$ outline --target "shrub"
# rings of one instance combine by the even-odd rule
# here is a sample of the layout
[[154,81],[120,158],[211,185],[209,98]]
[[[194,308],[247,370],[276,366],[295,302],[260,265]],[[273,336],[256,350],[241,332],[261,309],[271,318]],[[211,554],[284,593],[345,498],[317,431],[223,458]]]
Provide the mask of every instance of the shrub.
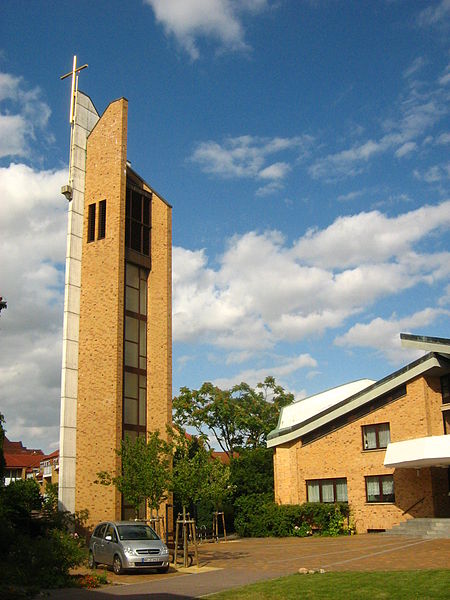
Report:
[[271,494],[254,494],[238,498],[235,505],[237,512],[235,519],[235,527],[239,535],[249,537],[263,537],[272,536],[276,537],[303,536],[314,534],[325,535],[339,535],[346,532],[345,524],[349,516],[349,508],[347,504],[333,504],[305,503],[301,505],[279,505],[274,502]]

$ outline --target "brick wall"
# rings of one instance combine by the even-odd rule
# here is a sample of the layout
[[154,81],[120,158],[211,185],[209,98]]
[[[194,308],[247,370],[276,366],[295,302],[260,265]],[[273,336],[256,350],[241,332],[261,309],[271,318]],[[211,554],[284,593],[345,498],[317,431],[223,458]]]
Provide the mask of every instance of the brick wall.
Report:
[[[79,369],[77,417],[76,510],[88,508],[91,522],[120,517],[120,497],[113,486],[105,487],[94,483],[99,470],[116,472],[118,468],[118,458],[114,450],[120,445],[122,434],[122,389],[124,282],[124,233],[127,135],[127,100],[121,99],[110,104],[88,138],[87,151],[85,198],[82,257],[79,344]],[[96,203],[96,217],[98,222],[98,203],[106,198],[106,238],[87,243],[89,204]]]

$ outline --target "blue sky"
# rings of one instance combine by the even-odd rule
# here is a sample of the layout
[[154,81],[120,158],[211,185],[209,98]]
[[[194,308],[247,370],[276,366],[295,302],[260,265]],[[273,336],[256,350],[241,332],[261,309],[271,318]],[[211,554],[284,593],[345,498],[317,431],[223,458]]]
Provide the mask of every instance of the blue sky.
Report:
[[299,398],[359,378],[378,379],[418,356],[399,347],[400,331],[450,337],[449,61],[450,0],[417,1],[411,0],[118,0],[90,2],[2,0],[0,10],[0,292],[9,302],[0,319],[0,411],[5,413],[9,437],[52,451],[58,444],[60,367],[66,218],[67,203],[58,191],[67,180],[69,83],[58,78],[71,69],[73,55],[90,67],[81,73],[79,87],[90,96],[100,113],[113,100],[124,95],[129,101],[128,157],[135,169],[173,205],[173,272],[174,394],[181,386],[198,387],[206,379],[225,387],[244,380],[254,385],[270,374]]

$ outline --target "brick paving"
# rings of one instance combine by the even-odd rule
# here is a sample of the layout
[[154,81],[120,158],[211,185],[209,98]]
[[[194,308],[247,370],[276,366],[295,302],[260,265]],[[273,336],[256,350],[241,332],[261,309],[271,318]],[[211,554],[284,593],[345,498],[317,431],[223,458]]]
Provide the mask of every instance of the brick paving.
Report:
[[108,571],[108,576],[113,585],[103,587],[97,591],[74,590],[64,590],[52,592],[50,598],[68,600],[79,598],[106,600],[114,596],[121,596],[131,600],[184,600],[202,597],[209,594],[259,581],[296,573],[301,566],[310,569],[322,568],[326,571],[367,571],[437,569],[450,569],[450,539],[425,539],[379,534],[364,534],[350,537],[326,538],[267,538],[235,540],[216,544],[208,543],[199,545],[200,570],[193,566],[186,571],[173,569],[166,575],[150,573],[140,573],[117,576]]

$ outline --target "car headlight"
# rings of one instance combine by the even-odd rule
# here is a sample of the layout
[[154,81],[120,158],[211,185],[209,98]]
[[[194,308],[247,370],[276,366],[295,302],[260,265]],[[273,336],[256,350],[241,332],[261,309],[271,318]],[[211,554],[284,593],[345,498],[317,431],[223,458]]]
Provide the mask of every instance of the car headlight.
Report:
[[161,554],[168,554],[169,552],[169,550],[167,546],[163,545],[161,549]]
[[125,547],[124,550],[125,554],[133,556],[136,556],[137,554],[136,550],[134,548],[130,547]]

